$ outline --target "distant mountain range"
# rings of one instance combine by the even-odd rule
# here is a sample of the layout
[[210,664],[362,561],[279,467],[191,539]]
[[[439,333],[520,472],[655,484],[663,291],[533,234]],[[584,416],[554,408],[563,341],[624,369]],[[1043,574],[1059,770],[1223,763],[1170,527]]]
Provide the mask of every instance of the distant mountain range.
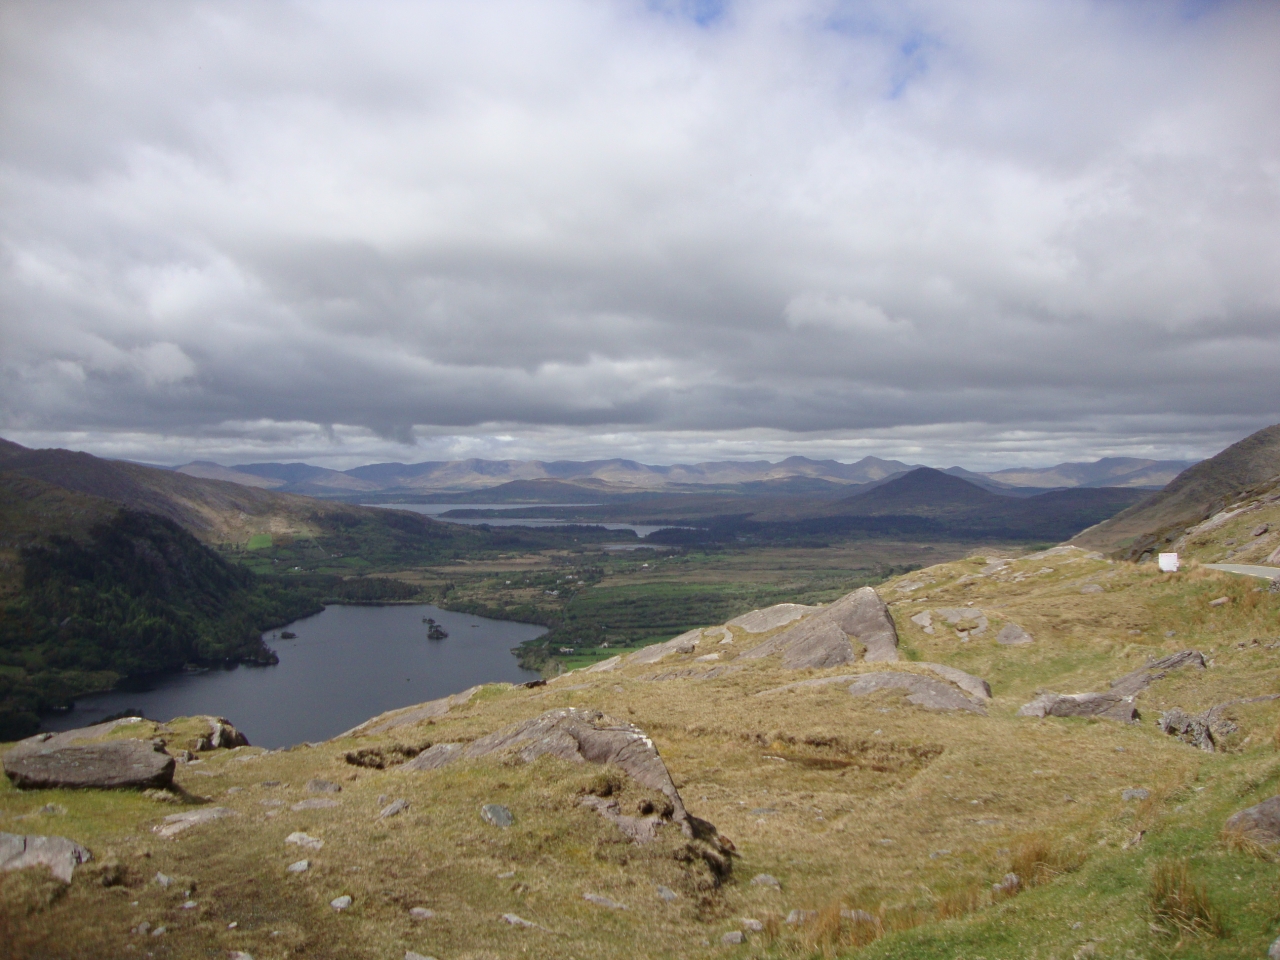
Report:
[[[719,461],[659,466],[619,458],[593,461],[485,460],[431,461],[413,464],[380,463],[339,471],[302,463],[254,463],[229,466],[198,460],[172,469],[192,477],[230,481],[246,486],[320,497],[357,497],[364,494],[395,495],[470,494],[515,483],[516,488],[502,491],[511,500],[516,489],[534,500],[553,489],[531,481],[558,481],[557,497],[591,494],[606,496],[650,491],[697,492],[713,488],[726,493],[790,492],[812,494],[827,486],[878,483],[922,466],[868,456],[851,464],[796,456],[775,463],[767,461]],[[1018,468],[978,474],[956,466],[943,471],[988,489],[1011,493],[1074,487],[1122,487],[1159,490],[1194,461],[1162,461],[1134,458],[1106,458],[1090,463],[1065,463],[1042,469]]]

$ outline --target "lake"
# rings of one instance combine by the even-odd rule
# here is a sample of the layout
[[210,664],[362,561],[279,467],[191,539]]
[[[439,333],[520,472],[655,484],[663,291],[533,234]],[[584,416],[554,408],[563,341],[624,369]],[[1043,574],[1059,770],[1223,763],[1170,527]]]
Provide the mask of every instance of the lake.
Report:
[[671,525],[651,525],[583,520],[576,521],[532,518],[458,518],[442,516],[445,512],[452,510],[513,510],[526,509],[532,506],[553,506],[557,507],[592,506],[596,504],[462,504],[456,503],[402,504],[368,503],[361,506],[405,510],[426,515],[442,522],[470,525],[543,527],[584,526],[600,527],[609,530],[632,530],[642,539],[657,530],[668,529],[690,529]]
[[[538,678],[538,673],[521,669],[510,649],[545,632],[544,627],[445,611],[425,603],[381,606],[334,606],[282,628],[298,634],[295,640],[280,639],[276,630],[263,636],[280,657],[279,665],[265,667],[239,665],[196,673],[167,674],[148,679],[135,688],[81,697],[72,712],[47,718],[41,729],[63,730],[87,726],[128,708],[140,708],[148,719],[164,721],[183,715],[210,714],[227,718],[256,745],[273,748],[330,738],[382,712],[442,697],[481,683],[504,681],[518,683]],[[444,640],[428,641],[423,617],[433,617],[450,635]]]

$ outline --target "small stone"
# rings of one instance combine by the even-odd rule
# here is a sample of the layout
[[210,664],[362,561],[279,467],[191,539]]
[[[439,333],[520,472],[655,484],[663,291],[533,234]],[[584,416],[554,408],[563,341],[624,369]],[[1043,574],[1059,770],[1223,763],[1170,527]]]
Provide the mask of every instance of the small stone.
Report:
[[754,885],[764,886],[780,890],[781,885],[778,879],[769,874],[763,873],[755,875],[750,882]]
[[511,812],[506,806],[499,804],[486,804],[481,807],[481,816],[484,821],[492,825],[502,828],[507,828],[513,825],[514,818]]
[[232,930],[238,927],[238,921],[233,921],[228,924],[227,929]]
[[1007,896],[1017,893],[1021,886],[1021,880],[1018,874],[1011,872],[1005,875],[999,882],[992,884],[992,892],[997,895],[1003,895]]
[[1102,585],[1090,583],[1082,586],[1079,592],[1082,594],[1099,594],[1104,592]]
[[410,918],[417,921],[429,920],[435,917],[435,912],[427,908],[421,907],[414,907],[409,910]]
[[1221,607],[1231,602],[1231,598],[1227,596],[1222,596],[1209,602],[1209,606],[1214,607]]
[[141,935],[146,935],[150,930],[151,926],[148,921],[143,921],[135,927],[134,927],[132,932]]
[[237,951],[229,951],[229,960],[254,960],[253,956],[247,952],[235,950]]
[[339,784],[320,779],[313,779],[307,782],[305,789],[309,792],[329,792],[334,793],[341,792],[342,788]]
[[334,909],[340,911],[348,909],[353,904],[353,898],[348,895],[343,895],[330,901],[330,906]]
[[763,923],[757,919],[751,918],[740,918],[740,922],[743,929],[750,932],[754,932],[758,933],[763,931]]
[[310,864],[308,859],[302,859],[291,864],[286,868],[289,873],[299,873],[306,872],[309,868]]
[[379,820],[395,816],[403,812],[408,809],[410,805],[408,801],[403,799],[397,799],[383,808],[380,812],[377,818]]
[[1280,938],[1277,938],[1270,946],[1267,955],[1270,960],[1280,960]]
[[151,931],[151,936],[161,936],[167,932],[167,928],[164,926],[159,926]]
[[1164,635],[1167,639],[1176,636],[1176,631],[1172,630],[1167,630]]
[[797,925],[806,923],[817,916],[817,911],[796,909],[792,909],[788,914],[784,922],[789,925]]
[[670,888],[663,885],[658,885],[656,889],[659,897],[664,901],[671,902],[677,899],[679,895]]
[[1256,537],[1265,535],[1269,530],[1269,524],[1264,523],[1254,528],[1251,532],[1251,536]]
[[1141,801],[1148,799],[1150,795],[1149,789],[1144,788],[1132,788],[1122,791],[1122,800],[1126,802]]
[[173,884],[173,878],[161,872],[157,872],[154,879],[156,883],[164,889],[168,889]]
[[724,934],[721,938],[722,945],[739,945],[744,943],[746,939],[745,934],[741,931],[731,931]]
[[505,922],[511,925],[526,928],[537,928],[538,924],[520,917],[512,913],[501,914],[501,919]]
[[295,844],[303,847],[307,849],[318,850],[322,848],[324,844],[324,840],[313,837],[303,832],[294,832],[287,836],[284,842],[290,844]]
[[937,859],[949,856],[952,852],[948,849],[942,849],[932,852],[930,855],[930,859]]
[[876,920],[875,916],[866,911],[858,909],[841,909],[841,917],[854,923],[865,924],[874,924]]
[[583,899],[593,904],[611,909],[628,909],[625,905],[602,895],[591,893],[584,893]]
[[236,794],[243,791],[243,787],[235,786],[227,789],[225,794],[231,795]]
[[187,910],[194,909],[198,906],[197,902],[193,900],[187,900],[181,905],[181,909]]
[[235,811],[225,807],[206,807],[197,810],[166,816],[163,823],[151,829],[162,838],[171,838],[192,827],[217,819],[236,815]]
[[285,801],[278,799],[262,799],[259,804],[268,807],[279,807],[285,805]]

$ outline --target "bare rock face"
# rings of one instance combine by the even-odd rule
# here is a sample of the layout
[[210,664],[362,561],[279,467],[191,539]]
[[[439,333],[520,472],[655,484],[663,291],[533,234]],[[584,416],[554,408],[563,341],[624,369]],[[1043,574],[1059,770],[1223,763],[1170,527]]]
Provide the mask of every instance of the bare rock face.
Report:
[[63,837],[54,836],[20,835],[0,833],[0,869],[5,871],[39,866],[47,866],[54,876],[66,883],[70,883],[75,867],[92,859],[91,853],[81,845]]
[[1267,799],[1259,804],[1237,812],[1226,821],[1223,831],[1262,843],[1272,843],[1280,840],[1280,796]]
[[781,603],[740,616],[727,622],[726,626],[737,626],[749,633],[764,633],[820,610],[817,607],[791,603]]
[[693,653],[701,637],[702,629],[698,628],[682,634],[666,642],[650,645],[630,655],[626,659],[628,663],[645,664],[656,663],[668,655]]
[[890,689],[906,689],[908,702],[932,711],[962,711],[981,714],[985,714],[984,708],[949,684],[913,673],[881,672],[862,675],[847,688],[852,696],[862,696]]
[[1138,713],[1132,697],[1115,692],[1098,693],[1090,692],[1070,695],[1047,693],[1041,695],[1019,709],[1018,716],[1044,717],[1048,716],[1063,717],[1094,717],[1129,722],[1137,719]]
[[199,738],[194,747],[197,751],[204,751],[216,749],[231,749],[237,747],[250,745],[246,736],[240,732],[227,720],[221,717],[206,717],[210,725],[210,732],[208,736]]
[[854,640],[864,648],[866,661],[894,661],[898,659],[898,635],[887,607],[873,588],[865,587],[851,593],[774,637],[742,654],[742,659],[755,659],[781,653],[782,665],[788,669],[816,668],[821,669],[854,662],[858,656]]
[[91,727],[52,736],[43,733],[21,741],[5,755],[3,763],[6,775],[19,789],[65,788],[164,788],[172,783],[176,762],[159,744],[149,740],[128,739],[82,742],[98,734],[97,728]]
[[991,688],[987,681],[948,665],[922,662],[916,665],[923,667],[954,684],[971,697],[983,701],[990,700],[992,695]]

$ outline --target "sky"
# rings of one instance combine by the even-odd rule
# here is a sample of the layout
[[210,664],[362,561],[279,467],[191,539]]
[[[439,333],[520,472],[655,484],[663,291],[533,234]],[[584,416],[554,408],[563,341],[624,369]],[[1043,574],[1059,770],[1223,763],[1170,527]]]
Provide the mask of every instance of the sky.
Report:
[[809,456],[850,461],[868,454],[979,470],[1119,456],[1203,458],[1280,417],[1280,3],[1263,2],[928,0],[758,2],[577,0],[243,0],[130,2],[9,0],[0,6],[0,435],[28,446],[59,446],[150,462],[302,460],[339,469],[376,461],[628,457],[652,463]]

